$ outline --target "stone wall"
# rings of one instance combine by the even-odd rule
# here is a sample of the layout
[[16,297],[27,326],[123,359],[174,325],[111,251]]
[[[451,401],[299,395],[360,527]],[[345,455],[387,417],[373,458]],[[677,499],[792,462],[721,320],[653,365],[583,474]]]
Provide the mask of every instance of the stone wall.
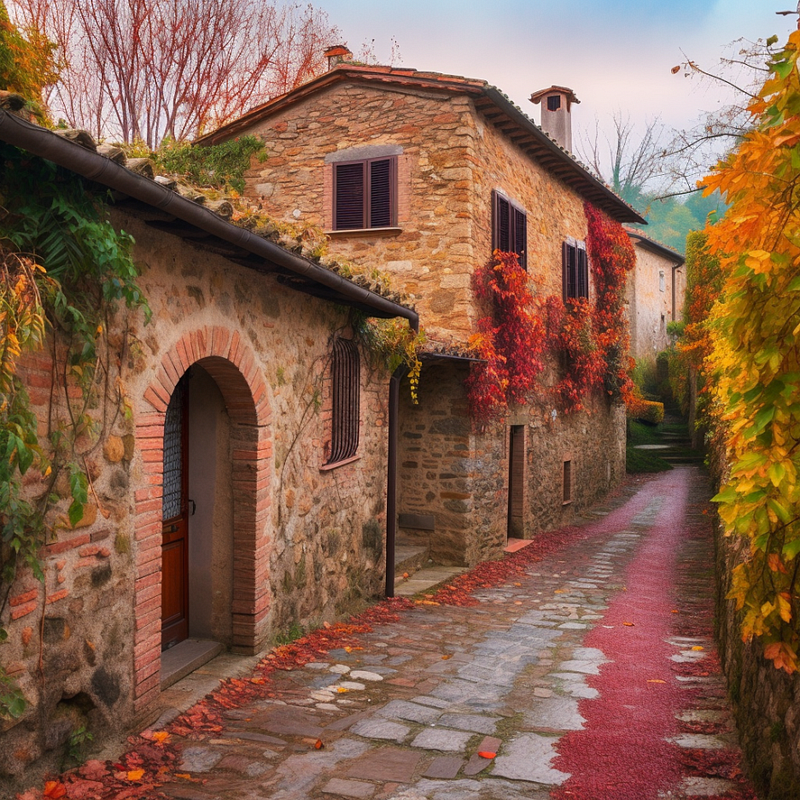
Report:
[[[349,335],[346,311],[281,287],[276,281],[149,228],[135,218],[115,213],[114,221],[136,239],[134,258],[143,271],[140,284],[153,312],[148,325],[141,314],[121,311],[109,327],[111,391],[124,390],[129,413],[115,412],[115,403],[94,410],[101,436],[84,442],[92,487],[83,520],[73,527],[62,523],[44,550],[45,585],[26,574],[14,585],[3,620],[11,635],[3,648],[3,663],[24,691],[30,706],[23,717],[0,732],[0,781],[33,774],[34,765],[56,767],[62,746],[80,725],[88,725],[99,742],[105,729],[123,727],[157,713],[160,688],[161,569],[161,481],[164,411],[177,380],[190,369],[190,419],[198,428],[190,443],[190,495],[198,506],[189,531],[207,550],[191,568],[200,572],[207,603],[196,600],[194,628],[190,604],[190,634],[213,638],[234,649],[252,652],[290,624],[315,625],[378,593],[383,585],[388,375],[362,355],[360,458],[337,468],[322,471],[330,421],[326,413],[330,348],[334,334]],[[51,360],[43,354],[28,359],[23,374],[45,431],[53,377]],[[54,490],[68,496],[68,487],[61,477]],[[80,389],[70,385],[70,397],[80,400]]]
[[[499,191],[527,211],[528,269],[537,296],[562,294],[562,245],[567,238],[584,242],[588,233],[582,198],[530,157],[480,114],[468,96],[388,85],[354,82],[337,84],[287,106],[240,132],[264,136],[268,157],[265,163],[254,163],[247,177],[249,194],[261,197],[266,210],[284,220],[307,221],[330,228],[332,203],[331,154],[368,146],[402,148],[398,161],[399,206],[396,230],[333,232],[330,247],[333,253],[390,273],[396,287],[413,296],[424,329],[431,339],[466,343],[484,312],[476,302],[471,285],[472,274],[491,257],[491,191]],[[419,408],[404,400],[401,417],[399,512],[435,516],[436,531],[402,529],[402,535],[431,542],[433,557],[446,563],[472,564],[501,554],[507,533],[508,475],[508,426],[479,435],[471,428],[463,385],[467,367],[427,366],[423,376]],[[551,408],[522,408],[511,423],[527,426],[526,536],[562,523],[615,485],[624,474],[624,417],[600,401],[591,413],[552,420]],[[572,454],[573,493],[569,505],[563,505],[563,454]]]
[[794,800],[800,796],[800,676],[779,671],[760,654],[764,643],[757,638],[746,644],[742,642],[738,624],[739,620],[734,601],[725,599],[730,587],[730,571],[741,560],[743,548],[747,546],[744,540],[723,537],[718,524],[716,537],[717,609],[717,631],[719,651],[728,683],[729,694],[735,713],[738,731],[749,772],[761,796],[770,800]]
[[[628,279],[627,298],[630,329],[630,353],[633,358],[655,363],[656,354],[669,346],[667,323],[673,320],[672,310],[673,306],[673,261],[668,260],[644,247],[638,245],[637,241],[633,239],[636,253],[636,266]],[[676,317],[680,320],[680,311]]]
[[[550,407],[536,404],[514,410],[505,425],[478,432],[470,421],[464,384],[469,367],[448,361],[425,367],[421,377],[418,406],[412,405],[407,390],[401,395],[398,506],[400,514],[433,517],[434,530],[400,527],[403,540],[428,546],[431,559],[442,564],[471,565],[500,555],[508,537],[509,449],[509,426],[525,426],[524,504],[522,538],[531,538],[540,532],[571,523],[572,517],[599,501],[623,479],[625,472],[625,408],[597,396],[590,401],[590,412],[564,416]],[[570,460],[572,481],[569,502],[564,502],[564,460]]]
[[505,472],[507,457],[502,431],[482,435],[474,431],[470,420],[463,382],[468,373],[468,366],[452,362],[439,362],[423,368],[419,390],[419,405],[412,405],[407,385],[402,386],[399,437],[398,480],[398,509],[401,514],[425,515],[434,518],[434,530],[418,530],[408,527],[400,527],[400,535],[404,540],[426,545],[434,562],[442,564],[471,565],[499,555],[506,540],[506,519],[499,509],[507,503]]
[[[247,193],[261,198],[266,211],[281,219],[311,223],[331,229],[332,189],[332,165],[324,160],[327,155],[355,147],[394,145],[403,148],[398,160],[399,206],[397,228],[383,231],[332,232],[331,253],[386,271],[414,301],[430,336],[457,334],[464,340],[472,331],[473,316],[470,277],[475,265],[473,224],[478,196],[473,185],[474,173],[476,125],[471,106],[465,98],[437,93],[417,93],[391,87],[375,88],[358,84],[344,84],[295,104],[242,132],[264,136],[268,158],[263,164],[255,161],[247,177]],[[489,210],[489,198],[478,206]]]

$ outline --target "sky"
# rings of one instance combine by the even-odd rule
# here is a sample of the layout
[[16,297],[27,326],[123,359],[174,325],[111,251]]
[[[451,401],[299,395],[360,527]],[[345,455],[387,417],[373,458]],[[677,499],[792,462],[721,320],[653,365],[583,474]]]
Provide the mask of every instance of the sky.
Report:
[[689,128],[703,112],[711,112],[728,98],[721,88],[670,71],[688,58],[713,71],[723,53],[724,46],[742,37],[754,40],[777,34],[781,43],[797,25],[797,16],[777,16],[775,12],[796,8],[795,0],[405,0],[401,3],[370,0],[317,0],[316,5],[326,10],[352,51],[358,53],[363,43],[374,39],[377,61],[388,64],[392,37],[399,46],[402,66],[485,79],[506,93],[524,112],[539,122],[539,111],[528,99],[532,92],[556,84],[571,87],[581,102],[573,111],[574,137],[591,135],[596,121],[606,130],[616,110],[641,126],[657,118],[668,128]]

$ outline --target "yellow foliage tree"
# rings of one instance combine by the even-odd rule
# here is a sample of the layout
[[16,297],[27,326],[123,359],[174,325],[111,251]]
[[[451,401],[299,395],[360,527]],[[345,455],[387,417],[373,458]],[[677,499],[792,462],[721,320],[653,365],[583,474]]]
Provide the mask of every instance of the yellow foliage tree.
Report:
[[757,124],[736,149],[704,182],[707,194],[719,189],[730,206],[722,221],[706,229],[709,253],[718,259],[724,280],[722,294],[711,315],[712,350],[706,367],[713,380],[713,408],[724,433],[729,474],[715,500],[727,534],[746,539],[743,558],[733,571],[730,595],[742,613],[742,638],[761,637],[765,657],[790,674],[798,669],[800,594],[798,587],[800,568],[800,364],[800,79],[800,30],[770,62],[770,77],[749,108]]

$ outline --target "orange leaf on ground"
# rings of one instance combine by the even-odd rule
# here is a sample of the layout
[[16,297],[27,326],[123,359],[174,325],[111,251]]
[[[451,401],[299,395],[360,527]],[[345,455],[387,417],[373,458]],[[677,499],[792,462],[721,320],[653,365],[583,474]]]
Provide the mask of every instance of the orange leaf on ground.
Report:
[[631,622],[623,622],[622,624],[625,626],[631,627],[635,626],[635,624]]
[[44,797],[55,799],[64,797],[66,794],[66,789],[64,785],[58,781],[46,781],[44,789]]
[[143,776],[146,770],[140,769],[128,771],[126,776],[128,780],[134,782],[139,781]]
[[487,759],[492,759],[496,757],[496,753],[495,752],[487,751],[479,751],[478,754],[481,757]]
[[659,679],[648,679],[647,682],[650,683],[654,683],[663,684],[667,683],[663,680]]
[[704,647],[700,646],[694,646],[690,649],[692,649],[692,651],[703,651],[704,649]]
[[321,739],[317,739],[314,745],[316,750],[317,749],[324,749],[325,746]]
[[158,731],[152,734],[152,739],[158,743],[162,743],[169,739],[170,735],[167,731]]

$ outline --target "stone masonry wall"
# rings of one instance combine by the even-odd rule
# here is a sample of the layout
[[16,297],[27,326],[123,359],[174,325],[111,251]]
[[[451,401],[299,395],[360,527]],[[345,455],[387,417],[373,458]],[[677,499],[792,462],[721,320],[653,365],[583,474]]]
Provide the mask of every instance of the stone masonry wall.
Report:
[[717,635],[720,655],[728,683],[729,697],[734,708],[739,736],[745,755],[748,770],[761,796],[770,800],[793,800],[800,796],[800,677],[777,670],[760,654],[764,643],[758,638],[743,644],[739,630],[739,615],[735,609],[735,601],[725,599],[730,587],[730,571],[741,559],[746,543],[742,540],[725,538],[717,524],[716,539],[717,612]]
[[507,502],[504,467],[507,460],[502,431],[479,436],[472,428],[463,381],[468,373],[468,366],[440,363],[423,368],[419,392],[419,406],[412,405],[407,385],[402,387],[400,418],[398,471],[399,483],[398,510],[402,513],[434,516],[435,531],[400,528],[400,537],[427,546],[434,563],[470,566],[497,555],[502,551],[506,537],[505,518],[497,509]]
[[[140,314],[121,311],[110,327],[111,361],[121,363],[121,383],[132,412],[107,416],[104,440],[86,443],[92,488],[84,519],[73,528],[62,527],[44,550],[45,585],[26,574],[13,588],[3,621],[11,634],[3,649],[3,663],[22,688],[30,704],[23,718],[0,728],[0,781],[31,773],[35,766],[56,766],[62,746],[79,726],[86,723],[97,739],[104,728],[120,728],[156,713],[159,693],[161,579],[160,564],[163,413],[174,383],[195,362],[217,386],[224,401],[216,442],[201,443],[195,457],[216,462],[216,481],[233,500],[218,508],[211,528],[230,540],[214,547],[233,556],[213,562],[220,593],[212,624],[225,645],[252,651],[290,624],[312,625],[346,612],[351,605],[378,593],[383,584],[388,376],[362,354],[361,437],[357,461],[321,472],[329,433],[329,355],[333,335],[349,335],[346,311],[281,287],[270,277],[257,274],[165,234],[156,233],[134,218],[116,213],[115,222],[136,238],[135,260],[142,269],[141,286],[153,312],[148,325]],[[29,359],[23,373],[43,425],[48,413],[52,364],[44,354]],[[217,619],[226,602],[227,622]],[[37,669],[41,652],[44,680]],[[55,486],[65,496],[68,486]]]
[[358,84],[336,86],[327,93],[309,98],[241,132],[260,135],[266,140],[268,158],[263,164],[255,161],[247,177],[247,195],[262,197],[265,210],[281,219],[313,223],[331,229],[332,165],[324,163],[326,155],[346,149],[371,145],[400,145],[404,151],[398,158],[398,228],[387,232],[334,232],[329,250],[334,254],[386,271],[413,300],[429,334],[434,337],[454,334],[463,340],[471,333],[473,320],[470,276],[475,265],[472,222],[482,201],[473,184],[474,174],[476,127],[471,106],[465,98],[437,93],[417,93],[386,87],[379,89]]
[[[636,265],[628,280],[628,290],[627,294],[630,329],[630,352],[633,358],[645,360],[654,363],[656,354],[668,347],[667,323],[672,321],[672,262],[640,246],[636,246]],[[664,290],[661,289],[660,272],[664,275],[663,282]]]
[[[475,303],[470,277],[491,255],[491,192],[498,189],[526,211],[528,223],[528,271],[540,298],[562,292],[562,244],[568,238],[585,242],[588,228],[581,197],[543,168],[480,115],[468,97],[352,82],[338,85],[296,103],[241,132],[264,136],[269,156],[265,163],[254,163],[248,177],[248,194],[262,197],[266,209],[280,218],[305,220],[331,227],[331,165],[324,162],[327,154],[365,145],[395,145],[404,148],[398,159],[399,187],[398,231],[333,233],[331,251],[390,273],[397,287],[412,295],[429,338],[466,341],[485,311]],[[470,429],[463,386],[464,369],[427,368],[419,408],[402,407],[399,512],[435,514],[437,533],[403,532],[436,542],[433,555],[449,563],[469,563],[500,555],[505,538],[508,483],[508,427],[479,436]],[[521,409],[518,424],[529,425],[525,536],[556,525],[615,485],[624,474],[624,415],[600,401],[592,413],[552,420],[549,409]],[[571,453],[574,468],[571,506],[562,506],[563,453]]]

